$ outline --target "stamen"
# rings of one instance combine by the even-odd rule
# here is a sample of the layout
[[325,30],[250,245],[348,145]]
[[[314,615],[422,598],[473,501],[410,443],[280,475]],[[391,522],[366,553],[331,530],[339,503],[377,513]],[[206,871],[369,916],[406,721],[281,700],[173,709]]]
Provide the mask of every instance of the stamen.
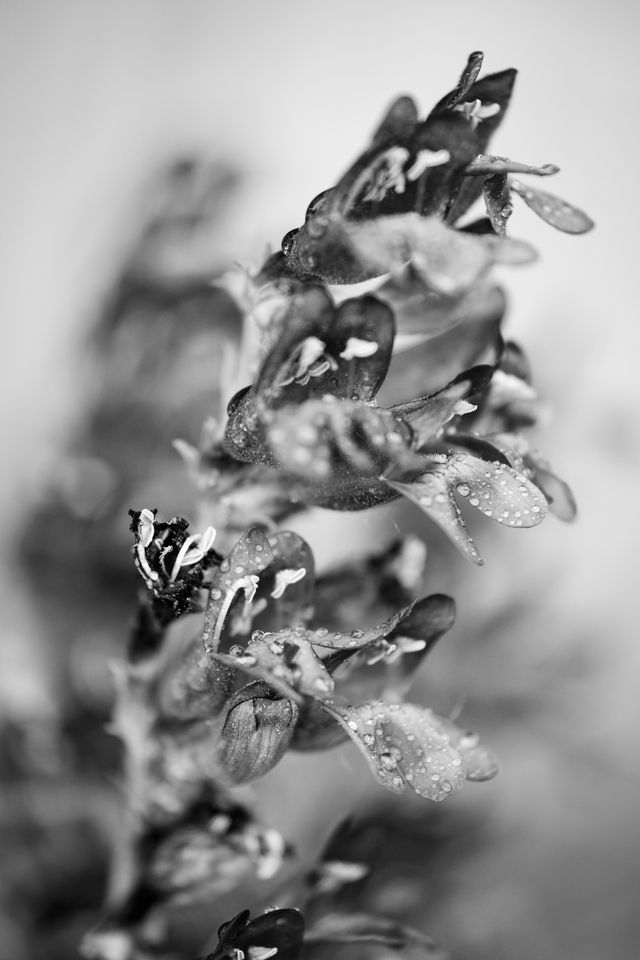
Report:
[[153,540],[155,516],[151,510],[145,508],[141,511],[137,530],[140,541],[144,548],[148,547]]
[[470,122],[472,129],[475,129],[482,120],[489,118],[500,112],[500,105],[496,103],[484,103],[479,99],[475,99],[477,100],[464,102],[459,104],[453,108],[454,111],[462,113]]
[[375,354],[379,348],[379,344],[374,341],[370,341],[354,337],[348,337],[344,350],[340,353],[340,357],[347,360],[366,358]]
[[277,599],[281,598],[289,585],[300,581],[306,575],[306,568],[300,568],[298,569],[286,569],[278,571],[275,576],[275,585],[271,595],[272,598]]
[[442,149],[436,151],[432,151],[428,149],[424,149],[419,151],[413,164],[406,173],[408,181],[414,181],[418,179],[426,169],[448,163],[451,158],[449,151]]

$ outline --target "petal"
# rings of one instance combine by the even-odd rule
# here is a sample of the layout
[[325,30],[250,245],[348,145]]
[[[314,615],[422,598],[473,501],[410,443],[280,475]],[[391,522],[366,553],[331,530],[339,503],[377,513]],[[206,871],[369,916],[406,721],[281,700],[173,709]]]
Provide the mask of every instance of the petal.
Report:
[[365,630],[355,630],[348,634],[337,632],[329,632],[326,628],[321,628],[307,632],[307,636],[312,645],[333,650],[348,651],[354,652],[365,648],[388,636],[393,631],[400,628],[413,609],[413,603],[397,612],[385,621]]
[[300,701],[300,694],[322,699],[331,695],[335,684],[322,661],[315,653],[303,628],[296,628],[270,633],[255,631],[245,650],[240,649],[221,659],[230,666],[235,666],[250,675],[264,680],[284,695]]
[[583,211],[552,194],[532,188],[514,179],[510,179],[511,187],[538,216],[551,226],[563,232],[574,234],[582,234],[588,232],[594,227],[594,223]]
[[299,705],[299,711],[298,722],[295,728],[291,742],[291,750],[310,751],[330,749],[346,741],[348,736],[334,718],[324,710],[322,704],[310,698],[306,698]]
[[372,144],[379,145],[391,140],[403,140],[411,136],[418,120],[417,108],[414,100],[408,96],[400,96],[393,101],[375,132],[372,139]]
[[324,708],[334,716],[365,756],[377,781],[393,793],[403,793],[407,783],[419,796],[436,801],[443,800],[462,786],[465,776],[464,762],[458,750],[450,744],[449,739],[439,728],[431,711],[409,704],[387,704],[381,700],[354,706],[339,707],[334,704],[325,704]]
[[[428,441],[441,434],[444,426],[455,416],[459,414],[461,401],[474,396],[487,388],[494,370],[489,366],[480,366],[461,374],[450,383],[432,395],[392,407],[392,412],[409,424],[413,432],[413,442],[416,450],[420,450]],[[468,412],[472,412],[474,408],[471,404]]]
[[233,547],[228,557],[213,571],[205,615],[203,638],[205,649],[210,652],[217,650],[226,618],[236,594],[243,588],[242,584],[248,577],[257,576],[272,563],[273,557],[268,538],[261,528],[255,527],[249,530]]
[[[374,398],[387,373],[395,335],[395,323],[393,313],[387,304],[376,297],[369,295],[344,301],[340,306],[327,337],[334,356],[338,358],[338,368],[329,375],[331,390],[322,390],[347,399],[369,401]],[[340,355],[351,338],[374,344],[376,348],[370,355],[343,360]]]
[[384,948],[398,952],[407,951],[409,956],[419,956],[425,960],[450,960],[449,956],[437,942],[427,935],[404,925],[399,921],[373,915],[348,913],[348,915],[328,914],[314,924],[305,937],[305,943],[311,952],[310,960],[315,960],[314,949],[327,951],[317,955],[322,957],[333,956],[342,945],[360,944],[370,944],[375,951]]

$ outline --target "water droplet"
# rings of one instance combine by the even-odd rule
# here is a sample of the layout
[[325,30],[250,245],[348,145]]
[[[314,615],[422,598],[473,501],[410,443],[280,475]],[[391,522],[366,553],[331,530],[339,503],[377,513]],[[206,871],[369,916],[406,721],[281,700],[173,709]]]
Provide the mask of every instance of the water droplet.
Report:
[[470,491],[470,487],[466,484],[462,483],[457,486],[457,491],[460,495],[465,497],[469,495]]

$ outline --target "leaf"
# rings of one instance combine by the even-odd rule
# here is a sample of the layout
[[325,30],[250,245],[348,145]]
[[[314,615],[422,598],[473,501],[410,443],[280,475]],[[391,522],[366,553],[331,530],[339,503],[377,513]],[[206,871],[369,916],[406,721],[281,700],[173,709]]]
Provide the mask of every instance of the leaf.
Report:
[[469,533],[444,472],[432,471],[406,483],[386,479],[385,481],[389,487],[413,502],[443,530],[463,555],[472,562],[482,566],[483,561]]
[[316,654],[303,627],[285,629],[272,633],[254,632],[245,649],[232,649],[229,656],[218,656],[221,661],[268,683],[285,696],[300,701],[300,694],[322,699],[332,695],[334,683],[323,662]]
[[461,452],[448,458],[445,471],[448,480],[455,488],[456,492],[472,506],[487,516],[506,526],[515,527],[531,527],[540,523],[547,514],[547,505],[536,486],[521,473],[501,462],[487,462]]
[[486,179],[483,185],[483,192],[487,213],[494,231],[503,238],[506,234],[506,223],[512,212],[508,179],[506,175],[498,174]]
[[[425,642],[421,650],[403,653],[398,659],[396,670],[401,680],[409,680],[421,664],[423,660],[441,637],[450,630],[456,619],[456,605],[452,598],[443,594],[433,594],[417,601],[410,612],[398,625],[388,637],[390,643],[397,643],[401,637]],[[393,689],[399,691],[398,681],[394,679]],[[402,693],[406,692],[407,683],[402,685]]]
[[560,168],[553,164],[531,165],[501,157],[492,155],[482,155],[475,157],[464,172],[470,176],[481,176],[504,175],[508,173],[522,173],[545,177],[557,174]]
[[474,51],[469,56],[466,65],[454,90],[445,97],[437,106],[434,110],[451,110],[468,94],[473,85],[476,81],[482,66],[484,55],[482,51]]
[[410,615],[414,605],[412,603],[376,626],[362,630],[355,630],[348,634],[337,632],[330,632],[324,628],[307,631],[308,640],[314,645],[333,650],[356,652],[365,648],[383,639],[401,626]]
[[588,232],[594,227],[594,223],[583,211],[552,194],[532,188],[511,177],[510,183],[511,187],[540,218],[556,229],[571,234],[582,234]]
[[324,709],[334,716],[365,756],[377,781],[393,793],[403,793],[407,784],[421,797],[437,801],[443,800],[462,786],[465,777],[464,762],[458,750],[452,746],[435,721],[431,711],[409,704],[387,704],[381,700],[354,706],[337,707],[334,703],[324,704]]

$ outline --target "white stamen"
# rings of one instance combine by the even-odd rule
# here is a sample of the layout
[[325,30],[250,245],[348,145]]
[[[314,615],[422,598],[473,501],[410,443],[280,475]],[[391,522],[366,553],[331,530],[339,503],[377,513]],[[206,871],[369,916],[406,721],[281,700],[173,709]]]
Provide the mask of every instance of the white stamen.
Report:
[[301,568],[297,569],[285,569],[276,572],[274,589],[271,593],[271,597],[275,599],[281,598],[289,585],[300,581],[306,575],[306,568]]
[[413,164],[406,173],[408,181],[414,181],[418,179],[426,169],[448,163],[451,158],[449,151],[442,149],[436,151],[432,151],[428,149],[424,149],[419,151]]
[[275,956],[278,952],[278,947],[265,947],[256,945],[248,948],[248,952],[250,960],[266,960]]
[[391,189],[400,194],[405,191],[405,175],[403,169],[409,155],[408,149],[400,147],[391,147],[380,159],[386,161],[386,167],[381,167],[376,171],[374,182],[363,198],[364,202],[370,201],[377,202],[382,200]]
[[145,508],[140,512],[140,516],[138,524],[138,536],[143,547],[145,548],[149,546],[153,539],[154,531],[154,525],[155,517],[152,511]]
[[410,637],[394,637],[395,648],[387,655],[387,663],[393,663],[400,659],[405,654],[421,651],[425,648],[426,644],[425,640],[409,638]]
[[340,353],[340,357],[346,360],[351,360],[357,358],[366,358],[375,354],[379,348],[379,344],[374,341],[370,341],[354,337],[348,337],[344,350]]
[[158,574],[150,568],[145,553],[144,547],[142,542],[139,542],[136,547],[137,558],[143,576],[149,585],[158,580]]
[[473,412],[477,410],[477,405],[469,402],[463,399],[459,399],[454,405],[453,410],[453,415],[464,415]]
[[472,129],[475,129],[481,121],[496,115],[500,112],[500,105],[496,103],[483,103],[479,98],[473,101],[469,101],[459,104],[453,108],[455,112],[460,112],[468,119],[471,125]]
[[281,867],[285,852],[285,843],[283,838],[279,832],[275,830],[267,830],[262,833],[262,839],[266,849],[256,866],[256,875],[258,879],[270,879]]

